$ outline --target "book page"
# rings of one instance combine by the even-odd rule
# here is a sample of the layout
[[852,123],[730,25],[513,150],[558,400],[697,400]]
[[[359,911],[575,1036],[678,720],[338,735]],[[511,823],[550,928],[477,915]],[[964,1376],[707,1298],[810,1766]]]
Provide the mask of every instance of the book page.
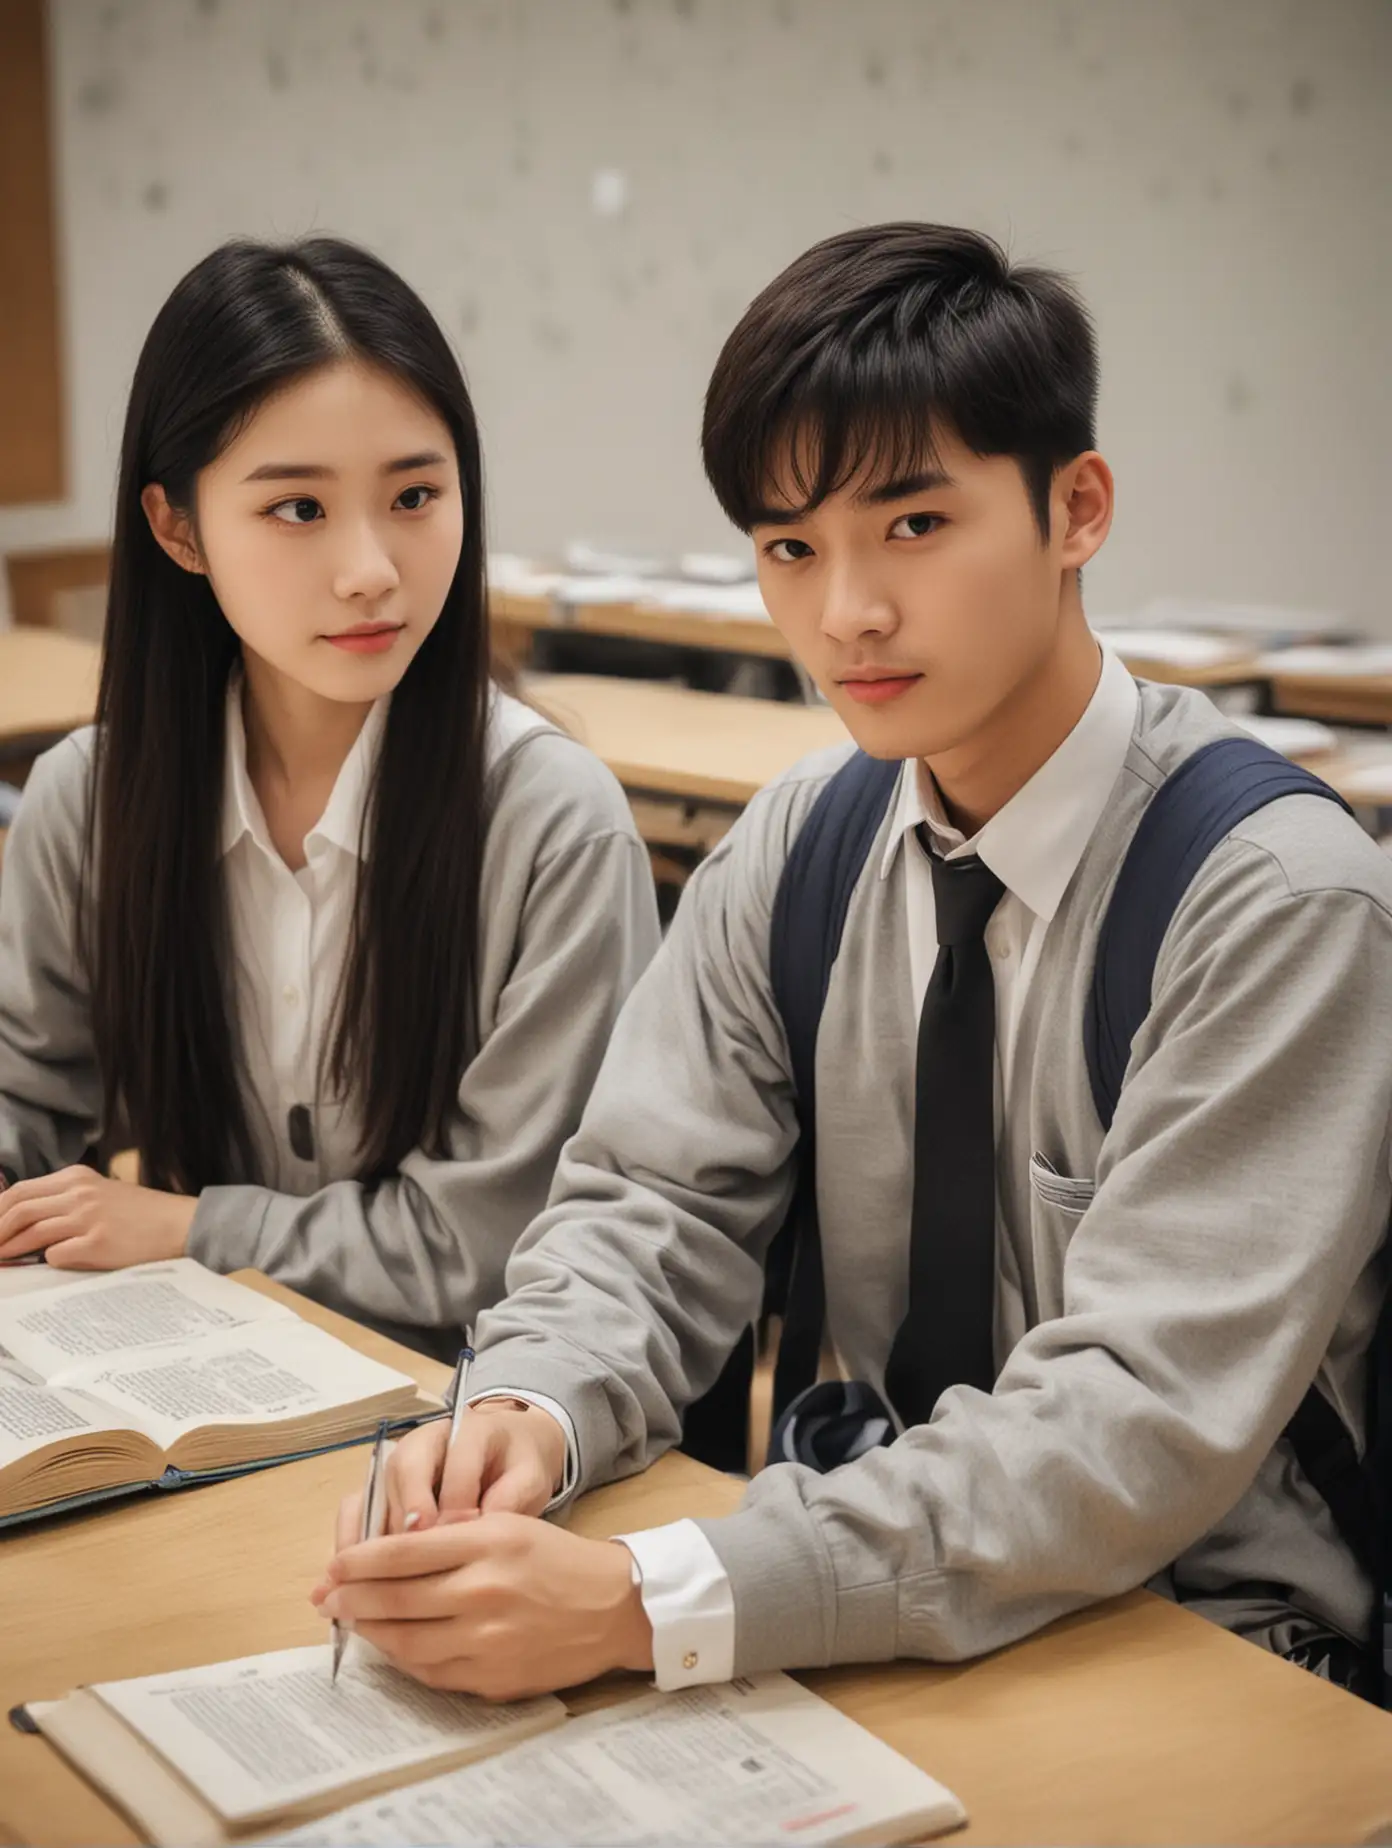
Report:
[[184,1258],[91,1275],[83,1282],[63,1289],[0,1302],[0,1350],[39,1378],[58,1384],[83,1363],[106,1356],[195,1339],[205,1335],[254,1324],[297,1320],[287,1307]]
[[114,1407],[168,1451],[186,1434],[209,1427],[262,1424],[314,1416],[393,1392],[416,1395],[412,1379],[358,1352],[320,1328],[293,1317],[267,1326],[236,1329],[182,1347],[140,1351],[117,1363],[102,1362],[64,1373],[63,1383]]
[[90,1281],[92,1272],[56,1268],[42,1261],[32,1264],[24,1260],[0,1261],[0,1302],[23,1295]]
[[101,1431],[133,1428],[118,1414],[107,1416],[104,1409],[71,1394],[61,1393],[27,1379],[24,1375],[0,1362],[0,1470],[22,1457],[65,1439],[79,1438]]
[[764,1676],[640,1700],[574,1721],[557,1735],[359,1805],[274,1839],[319,1848],[404,1848],[417,1844],[612,1844],[614,1848],[691,1843],[763,1843],[781,1839],[820,1844],[910,1839],[956,1826],[966,1815],[950,1792],[868,1732],[782,1674]]
[[343,1667],[336,1685],[330,1681],[331,1651],[327,1643],[173,1673],[95,1686],[91,1691],[162,1756],[227,1823],[244,1823],[389,1772],[425,1764],[472,1749],[491,1750],[565,1719],[565,1710],[553,1696],[507,1706],[427,1689],[364,1648]]

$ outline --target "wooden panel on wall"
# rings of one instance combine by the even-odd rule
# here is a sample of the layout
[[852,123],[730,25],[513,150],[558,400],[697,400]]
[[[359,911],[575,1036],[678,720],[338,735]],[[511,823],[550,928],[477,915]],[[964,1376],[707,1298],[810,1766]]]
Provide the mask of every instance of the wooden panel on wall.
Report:
[[63,408],[60,355],[52,144],[50,136],[46,7],[43,0],[0,0],[0,505],[62,499],[65,492]]
[[91,544],[8,554],[5,560],[12,614],[16,624],[49,627],[62,626],[55,621],[54,599],[57,593],[106,583],[109,566],[109,548],[104,544]]

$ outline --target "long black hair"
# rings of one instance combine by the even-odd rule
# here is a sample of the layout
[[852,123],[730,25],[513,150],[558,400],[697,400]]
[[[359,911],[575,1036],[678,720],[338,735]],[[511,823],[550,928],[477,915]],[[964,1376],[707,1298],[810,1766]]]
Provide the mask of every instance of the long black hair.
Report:
[[219,863],[227,684],[241,648],[206,578],[183,570],[157,544],[140,501],[143,488],[158,482],[174,508],[193,514],[196,481],[271,393],[324,365],[351,355],[399,379],[440,415],[453,435],[465,516],[461,555],[440,615],[393,694],[368,805],[351,940],[326,1070],[359,1100],[363,1129],[358,1173],[367,1181],[392,1172],[415,1145],[437,1150],[474,1040],[485,745],[490,689],[481,460],[475,415],[457,359],[423,301],[369,252],[320,236],[285,246],[237,240],[214,251],[180,281],[156,318],[138,361],[123,436],[88,841],[86,956],[106,1116],[137,1147],[146,1184],[187,1191],[255,1176],[255,1160],[238,1064],[228,916]]
[[726,514],[745,532],[760,521],[781,464],[808,512],[865,472],[877,483],[905,480],[936,464],[934,431],[954,433],[976,455],[1011,455],[1020,467],[1039,533],[1048,541],[1051,479],[1057,467],[1093,446],[1099,363],[1089,313],[1066,278],[1046,267],[1013,265],[996,242],[974,231],[926,223],[893,222],[841,232],[804,252],[756,297],[724,344],[707,391],[702,440],[706,473]]

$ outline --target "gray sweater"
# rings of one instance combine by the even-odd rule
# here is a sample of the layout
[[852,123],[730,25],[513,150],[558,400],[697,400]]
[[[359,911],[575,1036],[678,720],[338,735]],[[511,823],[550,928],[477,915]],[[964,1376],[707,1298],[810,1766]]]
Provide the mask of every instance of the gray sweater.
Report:
[[[1081,1028],[1099,924],[1122,857],[1153,789],[1200,744],[1232,729],[1200,694],[1145,685],[1126,764],[1045,939],[1020,1024],[999,1152],[997,1387],[947,1391],[928,1424],[826,1476],[780,1464],[756,1477],[738,1513],[702,1525],[731,1579],[738,1672],[912,1656],[953,1660],[1011,1642],[1058,1615],[1147,1582],[1278,1648],[1323,1623],[1355,1636],[1367,1626],[1370,1590],[1280,1434],[1315,1375],[1357,1433],[1392,1187],[1392,863],[1330,802],[1288,797],[1247,820],[1202,867],[1168,932],[1112,1129],[1102,1136],[1085,1068]],[[707,1387],[760,1302],[762,1258],[790,1198],[795,1131],[786,1045],[769,987],[770,908],[789,844],[843,751],[805,762],[761,794],[690,885],[671,935],[624,1011],[579,1132],[564,1151],[550,1205],[512,1255],[506,1298],[483,1318],[474,1386],[531,1388],[563,1403],[576,1424],[582,1486],[638,1471],[678,1438],[682,1408]],[[818,1039],[818,1173],[830,1332],[849,1373],[878,1384],[906,1301],[915,1052],[902,857],[877,877],[889,815],[853,897]]]
[[[622,1003],[657,947],[659,936],[650,869],[621,788],[584,747],[549,727],[531,731],[492,764],[484,797],[491,811],[481,878],[478,1047],[463,1074],[443,1160],[413,1150],[394,1177],[371,1188],[340,1179],[303,1198],[257,1185],[213,1186],[199,1197],[188,1253],[218,1271],[253,1265],[318,1300],[453,1358],[460,1328],[502,1293],[505,1263],[517,1237],[544,1205],[560,1149],[576,1126]],[[93,1050],[87,984],[75,947],[83,832],[91,777],[91,730],[63,741],[36,763],[8,843],[0,885],[0,1162],[26,1178],[78,1161],[102,1131],[103,1103]]]

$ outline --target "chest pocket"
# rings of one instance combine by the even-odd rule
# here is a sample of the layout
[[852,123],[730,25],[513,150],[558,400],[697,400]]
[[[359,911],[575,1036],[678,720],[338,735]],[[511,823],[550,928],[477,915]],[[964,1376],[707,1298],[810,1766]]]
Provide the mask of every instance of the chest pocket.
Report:
[[1096,1191],[1095,1182],[1089,1178],[1076,1178],[1060,1174],[1051,1161],[1041,1153],[1037,1152],[1031,1156],[1029,1168],[1031,1190],[1042,1202],[1075,1217],[1081,1217],[1092,1203]]

